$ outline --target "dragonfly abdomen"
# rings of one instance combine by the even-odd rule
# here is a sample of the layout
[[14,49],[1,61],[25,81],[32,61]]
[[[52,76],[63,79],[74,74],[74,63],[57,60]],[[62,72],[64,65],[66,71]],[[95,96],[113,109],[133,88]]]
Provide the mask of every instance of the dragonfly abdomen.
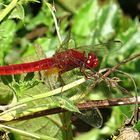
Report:
[[1,66],[0,69],[0,75],[6,75],[19,74],[33,72],[37,71],[46,70],[52,68],[54,64],[54,59],[52,58],[47,58],[39,61],[26,63],[20,64],[15,64],[7,66]]

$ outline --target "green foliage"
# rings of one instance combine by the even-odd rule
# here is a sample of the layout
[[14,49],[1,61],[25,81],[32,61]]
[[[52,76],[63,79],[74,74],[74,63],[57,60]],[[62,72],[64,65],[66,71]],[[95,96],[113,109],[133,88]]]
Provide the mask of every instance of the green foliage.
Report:
[[[0,64],[2,65],[22,62],[20,58],[24,58],[24,62],[28,62],[25,56],[32,56],[30,61],[36,61],[44,56],[39,56],[39,48],[36,56],[35,51],[35,45],[41,46],[44,54],[50,57],[56,52],[70,48],[74,48],[83,50],[86,54],[91,51],[95,52],[99,59],[100,65],[94,70],[97,71],[101,69],[101,68],[112,67],[126,58],[139,52],[140,50],[140,39],[139,22],[137,18],[134,20],[124,17],[120,8],[113,0],[104,5],[100,5],[97,0],[90,0],[82,2],[78,1],[79,7],[70,7],[71,2],[67,1],[66,2],[54,1],[56,8],[56,12],[52,2],[50,6],[46,1],[28,0],[21,0],[5,1],[3,0],[1,5],[0,22]],[[95,88],[89,91],[94,82],[95,79],[84,80],[78,81],[84,75],[77,69],[76,69],[65,73],[60,78],[55,72],[52,74],[52,78],[47,77],[45,71],[18,75],[6,76],[1,76],[0,91],[0,104],[6,106],[0,106],[1,111],[0,116],[0,121],[3,122],[11,121],[12,122],[8,125],[10,128],[5,128],[0,126],[1,129],[5,129],[13,135],[14,139],[51,139],[67,140],[72,138],[71,112],[79,113],[79,111],[75,104],[86,100],[110,98],[109,94],[112,92],[111,96],[115,98],[120,97],[125,97],[128,95],[116,87],[111,87],[111,92],[108,88],[109,84],[103,81]],[[102,128],[94,128],[91,131],[76,138],[76,140],[81,139],[94,139],[99,140],[109,138],[115,131],[117,129],[122,126],[126,117],[130,118],[135,107],[125,106],[112,108],[111,115],[104,115],[103,118],[108,119],[104,124]],[[132,78],[134,78],[137,84],[137,89],[139,94],[140,80],[140,74],[139,59],[136,59],[120,66],[119,69],[124,73],[114,72],[107,78],[119,77],[120,81],[118,84],[121,89],[125,89],[129,91],[133,97],[136,93],[134,85],[128,76],[126,76],[125,72],[130,74]],[[59,107],[71,111],[67,113],[57,114],[49,116],[46,116],[41,112]],[[39,114],[43,117],[35,118],[36,114]],[[28,119],[24,121],[19,121],[24,117]],[[32,6],[32,4],[36,4],[37,9]],[[91,72],[90,70],[86,70],[87,74]],[[12,127],[18,129],[13,131]],[[59,28],[60,29],[56,29],[58,23]],[[30,117],[35,119],[28,120]],[[16,118],[17,122],[12,121]],[[77,80],[77,83],[71,83]],[[136,128],[139,128],[139,122]],[[16,131],[19,129],[25,131]],[[40,138],[35,138],[34,136],[38,136]],[[70,10],[72,9],[77,9],[74,11]],[[117,44],[117,40],[121,41]],[[65,88],[64,84],[68,84]],[[64,89],[68,86],[68,90]],[[63,87],[58,89],[61,85]],[[83,46],[80,49],[79,46]],[[51,15],[55,14],[54,17]]]
[[24,7],[23,9],[22,5],[18,4],[17,5],[11,13],[9,17],[10,18],[16,18],[22,20],[23,20],[25,15],[24,14]]

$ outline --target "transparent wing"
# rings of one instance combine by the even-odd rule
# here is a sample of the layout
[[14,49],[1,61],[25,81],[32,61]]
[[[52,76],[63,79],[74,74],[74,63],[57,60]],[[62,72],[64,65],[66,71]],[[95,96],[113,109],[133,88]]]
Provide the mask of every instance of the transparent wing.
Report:
[[111,52],[112,53],[116,53],[116,51],[120,49],[122,46],[122,42],[118,40],[111,40],[113,41],[104,42],[100,42],[95,44],[85,45],[80,46],[76,47],[76,49],[81,50],[86,50],[87,52],[92,51],[96,53],[100,56],[101,54],[101,56],[104,55],[102,56],[106,55]]
[[103,122],[103,120],[102,116],[100,112],[97,108],[93,108],[89,110],[80,110],[81,113],[75,113],[76,116],[88,124],[93,127],[101,127]]
[[43,50],[40,45],[36,44],[34,46],[36,53],[36,54],[38,58],[38,59],[42,59],[46,58],[45,52]]

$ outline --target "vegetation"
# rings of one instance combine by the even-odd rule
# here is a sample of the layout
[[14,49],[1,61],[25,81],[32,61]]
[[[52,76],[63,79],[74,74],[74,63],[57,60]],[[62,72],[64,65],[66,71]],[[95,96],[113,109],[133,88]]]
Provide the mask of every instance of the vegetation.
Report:
[[[129,126],[134,127],[137,134],[140,129],[140,124],[136,116],[139,99],[136,103],[135,99],[139,96],[140,78],[139,56],[140,48],[140,39],[139,20],[124,16],[116,1],[110,1],[104,4],[96,0],[80,1],[75,1],[73,4],[68,0],[64,2],[59,0],[51,1],[41,0],[1,0],[0,22],[0,62],[1,66],[11,64],[35,61],[52,56],[56,53],[72,48],[84,51],[87,55],[90,51],[95,52],[99,59],[99,65],[93,70],[85,69],[85,74],[90,77],[86,78],[79,68],[63,73],[59,78],[55,70],[51,69],[51,77],[45,71],[15,75],[1,76],[0,85],[0,139],[23,140],[37,139],[44,140],[69,140],[73,139],[78,140],[87,139],[97,140],[116,139],[115,134],[116,130],[125,125],[124,123],[134,115],[134,122],[130,122]],[[89,108],[95,113],[99,113],[98,117],[89,115],[91,120],[82,126],[79,122],[80,128],[78,133],[78,126],[74,120],[74,112],[80,119],[83,114],[79,112],[87,108],[78,104],[87,102],[93,100],[98,100],[111,101],[107,109],[104,101],[97,102],[97,104],[93,101]],[[105,108],[100,110],[103,117],[103,123],[101,128],[93,128],[86,133],[81,134],[77,136],[80,131],[91,123],[98,123],[97,126],[101,124],[100,119],[100,113],[94,108],[99,106]],[[128,105],[132,100],[128,100],[133,98],[133,105]],[[114,106],[121,102],[121,106]]]

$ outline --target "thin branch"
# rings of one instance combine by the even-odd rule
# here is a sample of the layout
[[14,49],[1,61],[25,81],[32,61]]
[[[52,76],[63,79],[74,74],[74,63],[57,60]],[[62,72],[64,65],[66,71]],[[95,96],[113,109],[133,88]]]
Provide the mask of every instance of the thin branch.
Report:
[[[80,109],[90,109],[94,107],[103,108],[109,107],[112,106],[116,106],[129,105],[136,104],[136,102],[135,97],[130,97],[132,98],[116,98],[110,99],[100,100],[96,100],[86,101],[88,102],[78,104],[77,107]],[[138,103],[140,103],[140,95],[138,98]]]
[[136,54],[130,57],[125,59],[119,63],[117,64],[106,72],[101,78],[104,79],[117,69],[119,67],[123,64],[124,64],[132,60],[138,58],[136,57],[140,57],[140,53]]
[[[130,97],[132,98],[115,98],[111,99],[99,100],[93,100],[82,103],[76,105],[80,110],[87,109],[91,109],[95,107],[102,108],[104,108],[112,106],[116,106],[129,105],[136,104],[136,102],[135,97]],[[45,111],[36,112],[33,114],[27,116],[23,116],[19,118],[15,118],[14,120],[8,121],[10,122],[19,121],[26,120],[39,117],[46,115],[56,114],[59,113],[66,112],[67,110],[60,108],[53,108],[55,109],[43,110]],[[138,98],[138,102],[140,105],[140,95]],[[0,123],[4,123],[6,122],[2,122]]]

